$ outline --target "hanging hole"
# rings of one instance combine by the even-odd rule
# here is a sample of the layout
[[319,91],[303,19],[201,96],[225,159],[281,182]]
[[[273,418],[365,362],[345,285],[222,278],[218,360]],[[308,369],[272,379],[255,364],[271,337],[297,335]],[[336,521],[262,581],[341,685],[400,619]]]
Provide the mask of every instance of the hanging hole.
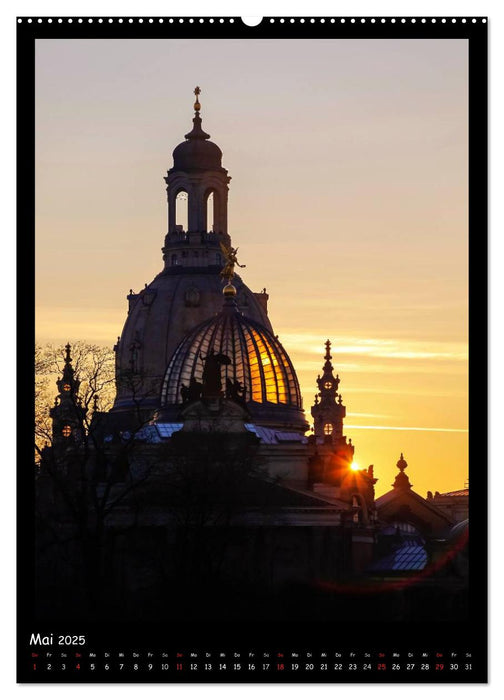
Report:
[[250,27],[254,27],[259,25],[261,22],[263,18],[261,17],[248,16],[246,17],[241,17],[242,22],[246,25]]

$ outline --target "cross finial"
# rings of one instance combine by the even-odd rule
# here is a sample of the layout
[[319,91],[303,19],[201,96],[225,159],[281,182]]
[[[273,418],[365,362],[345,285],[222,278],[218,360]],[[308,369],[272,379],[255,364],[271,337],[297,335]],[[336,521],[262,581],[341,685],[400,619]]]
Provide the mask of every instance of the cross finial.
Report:
[[325,357],[324,359],[328,360],[332,359],[330,353],[331,343],[329,339],[328,339],[325,344],[326,352]]
[[199,95],[201,92],[200,86],[196,86],[194,90],[194,93],[196,97],[196,100],[194,104],[194,108],[196,112],[199,112],[201,106],[199,102]]
[[411,490],[412,486],[406,473],[405,475],[405,470],[408,465],[406,461],[402,452],[399,460],[397,463],[397,467],[399,470],[399,474],[397,474],[393,485],[395,489],[407,490]]

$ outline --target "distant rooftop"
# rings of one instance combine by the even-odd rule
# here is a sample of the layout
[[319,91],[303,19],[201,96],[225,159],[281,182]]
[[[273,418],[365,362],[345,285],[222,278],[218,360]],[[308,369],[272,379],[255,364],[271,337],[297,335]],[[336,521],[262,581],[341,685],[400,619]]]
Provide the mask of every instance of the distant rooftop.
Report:
[[392,571],[396,572],[422,570],[427,565],[427,553],[424,547],[417,541],[413,539],[405,541],[394,551],[373,564],[369,569],[371,571]]
[[464,488],[466,489],[462,489],[454,491],[442,493],[436,493],[434,497],[436,498],[445,497],[461,497],[465,496],[468,497],[469,495],[469,488]]
[[[245,428],[259,437],[261,442],[265,444],[278,444],[288,442],[305,444],[308,440],[298,432],[282,431],[255,425],[256,424],[246,423]],[[184,424],[180,422],[174,422],[172,423],[157,423],[149,425],[143,427],[136,433],[136,437],[149,443],[156,443],[169,438],[176,432],[180,431]],[[129,432],[125,437],[129,439],[130,435]]]

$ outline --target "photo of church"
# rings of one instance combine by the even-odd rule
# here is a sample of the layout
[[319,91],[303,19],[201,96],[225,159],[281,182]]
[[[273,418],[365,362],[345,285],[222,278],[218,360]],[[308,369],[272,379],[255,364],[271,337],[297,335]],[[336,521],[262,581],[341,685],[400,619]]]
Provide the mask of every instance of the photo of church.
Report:
[[[337,332],[331,323],[318,339],[317,373],[311,374],[311,395],[302,392],[293,351],[278,336],[274,296],[247,286],[252,264],[243,254],[242,240],[228,225],[228,200],[235,192],[226,166],[226,155],[206,131],[205,90],[197,86],[191,111],[185,94],[171,97],[185,102],[189,130],[174,150],[166,176],[167,224],[159,273],[144,287],[127,295],[127,314],[113,350],[113,402],[102,408],[99,372],[83,393],[82,356],[76,364],[73,342],[66,342],[54,388],[46,439],[39,449],[36,474],[36,605],[40,618],[63,617],[70,611],[84,618],[145,620],[202,619],[369,619],[373,620],[464,619],[467,615],[469,485],[421,494],[413,489],[421,464],[410,465],[398,432],[393,482],[376,493],[376,483],[386,483],[377,464],[358,464],[359,438],[347,425],[346,372],[339,367]],[[212,130],[220,142],[219,115],[213,112]],[[290,312],[295,316],[298,300],[290,297]],[[300,281],[299,295],[308,293]]]

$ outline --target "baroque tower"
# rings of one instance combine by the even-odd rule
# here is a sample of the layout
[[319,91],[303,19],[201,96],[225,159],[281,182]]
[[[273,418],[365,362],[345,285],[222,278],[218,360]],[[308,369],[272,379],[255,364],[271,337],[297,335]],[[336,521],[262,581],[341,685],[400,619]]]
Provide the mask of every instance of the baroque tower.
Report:
[[[115,347],[117,396],[112,411],[133,414],[152,412],[160,407],[162,382],[170,359],[182,339],[199,324],[211,318],[222,310],[222,282],[220,274],[224,261],[221,247],[230,245],[227,210],[230,176],[222,164],[222,152],[203,129],[198,86],[195,91],[193,126],[173,152],[173,164],[164,179],[167,187],[168,225],[162,250],[164,267],[154,280],[136,292],[132,289],[128,295],[128,315],[121,335]],[[253,293],[236,274],[234,284],[237,290],[236,302],[240,312],[272,331],[267,312],[268,296],[265,291]],[[187,223],[181,221],[181,208],[187,206]]]
[[72,359],[70,355],[71,347],[69,343],[65,346],[65,358],[62,376],[57,381],[58,394],[55,399],[55,403],[49,412],[52,420],[52,433],[53,445],[61,448],[74,447],[79,440],[82,423],[87,411],[81,404],[78,394],[80,383],[79,379],[75,376],[75,371],[72,365]]
[[[199,100],[200,88],[196,87],[194,109],[193,128],[185,137],[186,141],[178,145],[173,152],[174,164],[164,179],[167,185],[168,217],[168,229],[163,250],[163,257],[166,267],[179,266],[194,267],[223,266],[219,243],[231,244],[227,230],[228,184],[231,180],[226,169],[221,166],[222,153],[219,147],[210,141],[210,135],[203,131],[200,113],[201,106]],[[178,210],[184,199],[187,204],[187,231],[178,220]],[[209,211],[214,222],[210,223],[208,215]]]
[[318,374],[317,381],[319,392],[315,398],[315,402],[311,409],[311,413],[314,420],[314,433],[316,438],[322,438],[335,444],[343,437],[343,420],[346,415],[346,407],[342,404],[342,395],[337,393],[340,381],[339,375],[334,376],[333,367],[331,361],[332,357],[330,353],[331,344],[328,339],[325,344],[326,352],[324,357],[325,361],[323,368],[322,376]]
[[315,397],[315,401],[311,408],[311,413],[314,420],[314,432],[311,441],[315,448],[315,452],[312,456],[311,465],[311,482],[340,483],[343,474],[349,470],[353,461],[354,447],[350,439],[347,443],[347,438],[343,434],[343,420],[346,415],[346,408],[343,404],[342,397],[338,392],[340,381],[339,375],[334,376],[334,369],[331,362],[332,358],[330,353],[331,343],[328,339],[325,344],[325,353],[322,374],[317,376],[317,384],[319,391]]

